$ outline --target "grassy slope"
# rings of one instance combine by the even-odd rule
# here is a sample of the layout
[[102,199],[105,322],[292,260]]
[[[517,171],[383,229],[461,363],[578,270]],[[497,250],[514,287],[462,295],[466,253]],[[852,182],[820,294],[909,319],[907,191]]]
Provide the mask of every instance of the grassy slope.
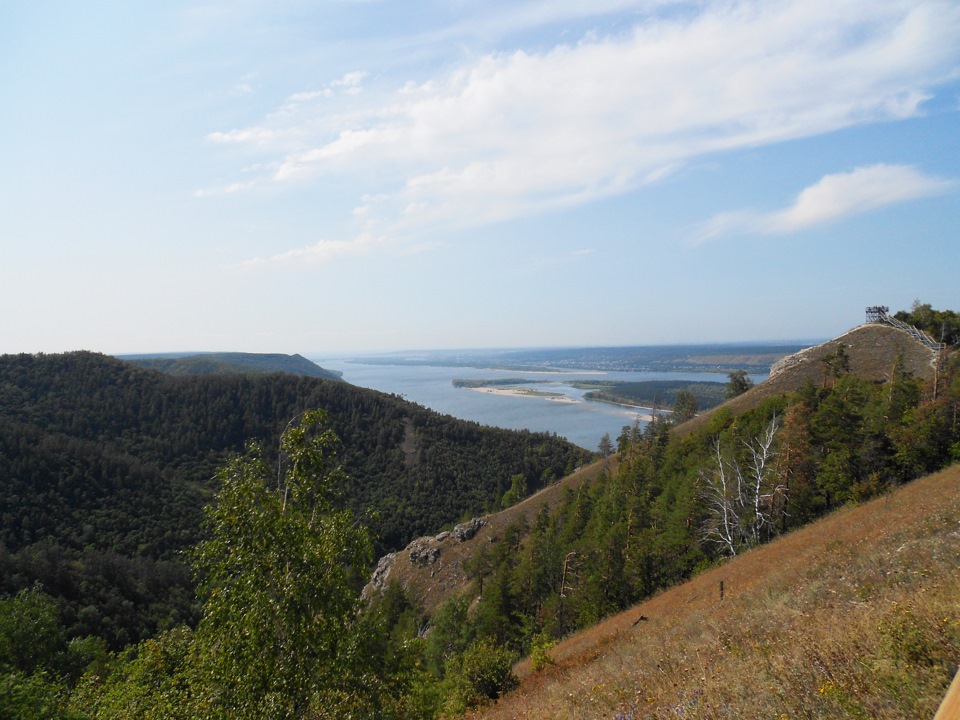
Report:
[[[517,667],[524,679],[521,688],[478,715],[484,718],[796,718],[883,718],[932,717],[960,662],[960,465],[916,481],[868,504],[843,509],[824,519],[699,576],[563,642],[550,652],[557,664],[534,674],[526,662]],[[720,599],[721,580],[726,594]]]

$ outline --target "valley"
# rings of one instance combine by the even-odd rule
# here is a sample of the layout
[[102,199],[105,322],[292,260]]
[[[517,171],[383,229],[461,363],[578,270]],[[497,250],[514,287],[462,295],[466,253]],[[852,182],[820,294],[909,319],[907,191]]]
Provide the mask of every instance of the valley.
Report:
[[[874,321],[783,358],[754,383],[745,370],[730,371],[724,401],[687,415],[663,414],[625,424],[590,453],[549,433],[495,429],[437,413],[403,396],[352,386],[347,363],[324,378],[272,371],[266,358],[224,358],[145,368],[91,353],[0,357],[0,465],[2,525],[0,647],[22,647],[0,669],[19,698],[28,686],[61,717],[126,717],[131,707],[168,708],[159,717],[192,717],[218,692],[230,718],[249,704],[288,703],[293,717],[323,716],[324,708],[360,708],[383,717],[555,717],[661,717],[672,713],[897,717],[931,711],[957,669],[957,633],[955,532],[956,467],[935,474],[960,458],[960,362],[957,355],[893,325]],[[531,393],[490,398],[521,407],[558,406],[553,392],[621,391],[693,397],[702,373],[676,373],[627,385],[589,370],[584,378],[448,366],[359,366],[391,371],[444,374],[444,392],[482,399],[491,390]],[[44,642],[13,620],[30,609],[52,633]],[[862,611],[863,622],[839,629],[849,606]],[[290,662],[304,652],[318,652],[315,663]],[[330,624],[304,622],[328,612]]]

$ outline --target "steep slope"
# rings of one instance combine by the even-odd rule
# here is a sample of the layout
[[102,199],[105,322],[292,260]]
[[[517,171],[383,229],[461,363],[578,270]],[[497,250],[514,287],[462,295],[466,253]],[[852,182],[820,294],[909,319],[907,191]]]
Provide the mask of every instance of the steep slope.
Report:
[[471,558],[482,545],[499,541],[509,527],[518,523],[531,524],[542,507],[554,508],[560,501],[564,492],[575,490],[584,484],[595,482],[604,471],[615,471],[615,459],[597,461],[578,469],[555,484],[543,489],[517,504],[500,512],[475,518],[432,536],[418,538],[401,550],[382,557],[370,582],[364,590],[366,595],[381,591],[391,582],[398,582],[411,600],[429,614],[433,613],[445,599],[463,592],[470,586],[472,580],[467,570]]
[[916,481],[870,503],[844,509],[694,578],[559,644],[550,654],[557,665],[533,674],[528,661],[517,667],[524,679],[520,689],[474,717],[499,718],[824,717],[932,717],[960,662],[960,465]]
[[[479,549],[498,540],[507,528],[524,518],[529,526],[542,506],[555,507],[568,489],[575,490],[583,484],[595,482],[605,467],[615,473],[615,461],[611,459],[596,463],[545,489],[516,506],[498,513],[475,519],[466,533],[461,529],[454,533],[445,532],[413,541],[407,548],[383,558],[366,592],[370,593],[382,588],[392,581],[398,582],[408,595],[430,613],[446,599],[470,588],[471,580],[464,567]],[[784,358],[775,366],[770,378],[741,395],[672,429],[671,435],[684,436],[708,423],[715,413],[726,407],[735,414],[748,411],[767,399],[799,390],[808,382],[820,387],[825,381],[824,360],[842,346],[849,360],[850,373],[869,381],[886,382],[899,356],[910,374],[927,382],[933,380],[935,355],[907,333],[888,325],[869,324],[857,327],[832,340]]]

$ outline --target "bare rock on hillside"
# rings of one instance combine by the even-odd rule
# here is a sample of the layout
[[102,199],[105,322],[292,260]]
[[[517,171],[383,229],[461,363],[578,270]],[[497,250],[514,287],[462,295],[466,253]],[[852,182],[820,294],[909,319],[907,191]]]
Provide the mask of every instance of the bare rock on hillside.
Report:
[[542,506],[553,507],[561,502],[566,489],[576,489],[584,483],[595,481],[604,471],[604,463],[597,462],[576,470],[573,474],[542,490],[520,503],[498,513],[469,520],[458,525],[451,530],[414,540],[402,551],[390,554],[381,560],[362,594],[368,600],[375,594],[383,592],[389,583],[397,583],[414,603],[429,613],[434,613],[444,600],[469,590],[473,579],[467,571],[471,558],[480,546],[493,542],[522,517],[531,524]]
[[432,544],[436,540],[432,538],[424,538],[413,541],[408,548],[408,556],[413,564],[421,567],[435,563],[439,559],[441,551],[439,547]]
[[386,587],[396,558],[397,553],[389,553],[379,560],[368,584],[364,587],[362,595],[365,599],[370,597],[373,592],[381,593]]
[[472,539],[480,528],[487,524],[486,520],[482,518],[473,518],[472,520],[458,525],[454,528],[453,533],[460,542],[464,542]]

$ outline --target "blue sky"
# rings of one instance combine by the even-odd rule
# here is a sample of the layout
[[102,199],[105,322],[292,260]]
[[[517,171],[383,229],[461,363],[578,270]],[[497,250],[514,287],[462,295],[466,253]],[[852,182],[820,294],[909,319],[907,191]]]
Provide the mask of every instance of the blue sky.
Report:
[[861,322],[867,304],[906,308],[916,300],[960,310],[960,5],[954,0],[507,1],[399,0],[176,2],[0,2],[0,352],[235,350],[308,354],[395,349],[657,344],[831,337]]

